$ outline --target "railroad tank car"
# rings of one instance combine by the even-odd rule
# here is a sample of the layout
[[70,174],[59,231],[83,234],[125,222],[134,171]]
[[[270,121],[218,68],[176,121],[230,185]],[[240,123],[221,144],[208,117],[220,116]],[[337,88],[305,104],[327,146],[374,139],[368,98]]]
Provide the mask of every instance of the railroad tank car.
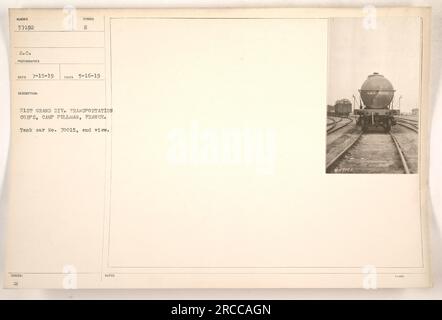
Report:
[[352,103],[347,99],[339,99],[341,100],[337,100],[335,104],[335,115],[338,116],[344,117],[348,117],[352,110]]
[[335,114],[335,106],[333,105],[327,105],[327,115],[332,116]]
[[374,74],[369,75],[362,85],[359,91],[362,101],[361,108],[357,113],[359,117],[357,122],[365,132],[368,128],[375,127],[383,127],[386,132],[390,132],[391,126],[395,124],[392,107],[392,103],[395,91],[390,81],[382,75],[376,72],[372,73]]

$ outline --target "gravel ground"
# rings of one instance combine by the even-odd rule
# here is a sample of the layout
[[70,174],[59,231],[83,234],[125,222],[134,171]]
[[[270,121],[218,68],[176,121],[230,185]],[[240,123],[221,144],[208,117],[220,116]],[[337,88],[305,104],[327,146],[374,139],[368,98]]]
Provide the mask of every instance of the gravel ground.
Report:
[[334,168],[331,168],[331,172],[336,173],[404,173],[404,169],[399,155],[389,134],[373,132],[375,133],[364,133],[356,143],[338,162]]
[[418,173],[418,134],[411,130],[399,125],[395,125],[392,129],[392,134],[394,134],[398,141],[401,147],[408,164],[411,173]]
[[327,136],[327,146],[326,161],[327,163],[335,157],[347,146],[359,135],[360,129],[356,126],[355,121],[344,128],[328,135]]
[[[418,169],[418,133],[399,125],[395,125],[390,132],[397,138],[408,164],[411,173],[417,173]],[[327,136],[327,144],[326,163],[327,163],[334,158],[359,135],[360,129],[353,123],[342,129]],[[391,168],[385,168],[379,172],[387,172],[391,169],[391,173],[401,170],[398,168],[389,167]],[[375,144],[383,136],[379,135],[379,137],[372,136],[372,141],[366,141]],[[382,147],[380,148],[379,153],[375,152],[376,147],[374,145],[373,150],[374,154],[377,154],[382,157],[381,151]],[[372,161],[374,165],[376,159],[367,159],[367,163]],[[355,168],[351,172],[360,172],[360,170]],[[374,172],[372,167],[371,170],[367,167],[367,171]],[[387,140],[385,144],[386,148],[388,145]],[[387,152],[382,156],[388,156]],[[377,159],[381,161],[388,159]],[[393,163],[397,163],[396,158]],[[352,159],[352,161],[356,161],[356,159]],[[382,146],[384,143],[380,143]]]

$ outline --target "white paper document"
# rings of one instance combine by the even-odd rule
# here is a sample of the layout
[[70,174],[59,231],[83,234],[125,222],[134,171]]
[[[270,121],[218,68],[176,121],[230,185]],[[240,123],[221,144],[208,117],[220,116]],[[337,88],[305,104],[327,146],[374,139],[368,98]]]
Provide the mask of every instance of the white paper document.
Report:
[[431,285],[428,243],[428,155],[430,10],[426,8],[383,8],[370,13],[359,9],[278,9],[10,9],[11,142],[7,179],[8,218],[5,287],[12,288],[337,288],[427,287]]

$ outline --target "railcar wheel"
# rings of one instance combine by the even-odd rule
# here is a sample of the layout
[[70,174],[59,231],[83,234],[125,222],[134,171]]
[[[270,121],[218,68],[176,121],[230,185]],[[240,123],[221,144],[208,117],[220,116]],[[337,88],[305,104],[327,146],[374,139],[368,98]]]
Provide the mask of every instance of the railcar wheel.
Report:
[[366,122],[364,118],[361,118],[360,121],[361,128],[364,133],[367,129],[367,125]]
[[387,133],[391,131],[391,121],[392,120],[388,119],[385,127],[385,132]]

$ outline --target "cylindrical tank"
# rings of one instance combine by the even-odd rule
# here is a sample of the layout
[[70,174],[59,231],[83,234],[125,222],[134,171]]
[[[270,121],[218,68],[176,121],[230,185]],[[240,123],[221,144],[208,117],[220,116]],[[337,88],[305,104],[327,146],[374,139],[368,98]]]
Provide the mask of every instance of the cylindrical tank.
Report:
[[387,109],[392,100],[394,95],[394,89],[390,81],[383,76],[375,72],[371,75],[368,76],[368,77],[362,85],[360,91],[360,95],[363,102],[366,108],[371,109]]

